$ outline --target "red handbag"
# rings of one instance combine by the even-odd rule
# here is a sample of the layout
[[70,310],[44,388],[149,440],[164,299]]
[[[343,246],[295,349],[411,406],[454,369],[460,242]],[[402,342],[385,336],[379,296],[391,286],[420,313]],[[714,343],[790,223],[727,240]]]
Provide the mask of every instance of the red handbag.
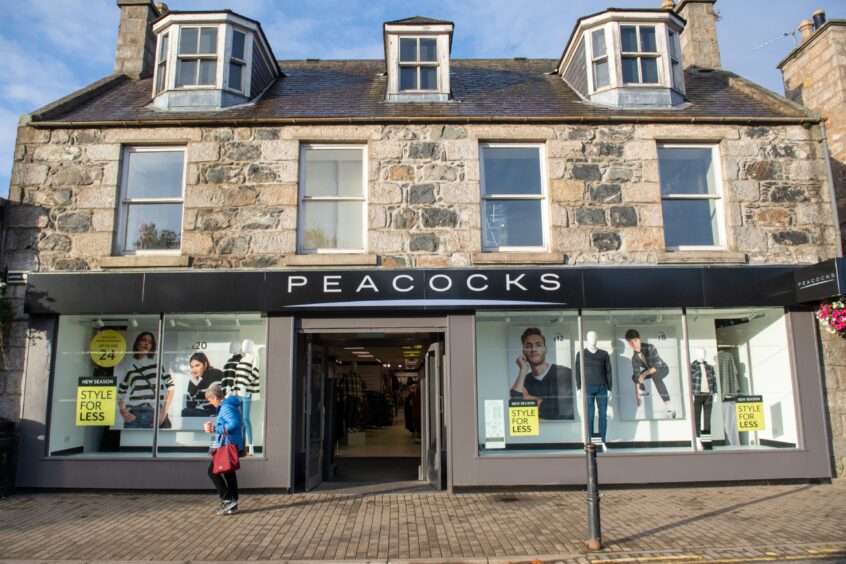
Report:
[[239,453],[236,445],[229,440],[228,434],[225,430],[221,441],[226,438],[227,443],[219,446],[214,452],[212,456],[213,460],[213,474],[222,474],[237,471],[240,467]]

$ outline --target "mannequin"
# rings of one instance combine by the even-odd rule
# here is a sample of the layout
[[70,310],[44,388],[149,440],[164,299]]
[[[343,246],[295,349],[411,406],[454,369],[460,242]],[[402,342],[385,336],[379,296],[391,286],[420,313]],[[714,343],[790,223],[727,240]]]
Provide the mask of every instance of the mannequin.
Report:
[[716,373],[714,367],[705,360],[706,352],[704,348],[695,348],[693,352],[694,360],[691,364],[691,386],[694,402],[694,415],[696,427],[697,446],[710,450],[711,444],[710,438],[711,416],[714,395],[717,391]]
[[[606,451],[607,411],[608,403],[611,397],[612,383],[612,371],[609,353],[597,347],[597,333],[593,331],[588,331],[585,337],[587,346],[584,350],[585,386],[587,397],[587,410],[589,434],[593,436],[594,420],[594,404],[598,413],[598,424],[602,450]],[[577,388],[581,392],[581,353],[576,353],[575,368]]]
[[254,450],[252,428],[250,417],[252,399],[259,399],[260,389],[260,377],[258,357],[255,344],[251,339],[245,339],[239,342],[233,342],[230,346],[231,357],[224,366],[224,375],[223,386],[228,395],[237,395],[241,402],[241,412],[245,430],[245,440],[249,455],[254,455]]

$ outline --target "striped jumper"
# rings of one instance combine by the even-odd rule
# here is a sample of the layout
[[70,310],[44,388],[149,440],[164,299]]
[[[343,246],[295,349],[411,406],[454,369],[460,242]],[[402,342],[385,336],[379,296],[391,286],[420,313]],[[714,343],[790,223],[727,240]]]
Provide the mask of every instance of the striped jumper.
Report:
[[[127,407],[149,406],[155,408],[157,363],[152,359],[139,359],[133,361],[118,389],[119,396],[125,398],[125,403]],[[165,390],[170,391],[174,389],[173,379],[170,374],[162,374],[162,385],[159,401],[164,400]]]
[[256,357],[250,354],[235,354],[225,363],[223,368],[224,376],[222,381],[222,385],[228,394],[235,395],[241,397],[251,397],[252,395],[260,393],[260,383],[258,361]]

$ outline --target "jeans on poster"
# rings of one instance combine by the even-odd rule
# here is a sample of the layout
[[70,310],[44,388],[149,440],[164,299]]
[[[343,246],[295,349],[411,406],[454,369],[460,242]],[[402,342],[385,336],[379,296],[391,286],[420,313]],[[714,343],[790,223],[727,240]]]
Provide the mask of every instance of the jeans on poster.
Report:
[[153,428],[154,409],[152,406],[144,405],[139,406],[128,406],[128,409],[131,414],[135,416],[135,420],[131,422],[124,422],[124,428]]

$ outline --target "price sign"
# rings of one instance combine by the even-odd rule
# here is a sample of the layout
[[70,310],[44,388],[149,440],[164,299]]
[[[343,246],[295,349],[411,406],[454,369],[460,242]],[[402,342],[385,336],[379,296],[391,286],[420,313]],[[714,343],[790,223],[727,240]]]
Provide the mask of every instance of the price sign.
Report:
[[107,368],[116,366],[122,361],[126,353],[126,341],[123,335],[117,331],[109,329],[98,332],[93,338],[89,348],[92,361],[98,366]]

